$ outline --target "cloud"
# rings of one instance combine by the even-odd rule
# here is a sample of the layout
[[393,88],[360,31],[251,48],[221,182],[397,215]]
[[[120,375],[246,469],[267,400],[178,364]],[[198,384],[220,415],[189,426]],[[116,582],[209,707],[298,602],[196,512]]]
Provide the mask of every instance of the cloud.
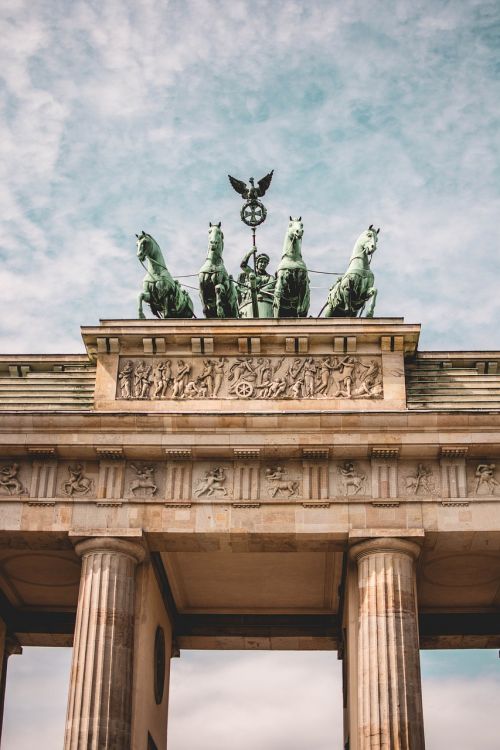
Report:
[[[326,750],[342,747],[342,707],[341,664],[335,652],[208,652],[183,651],[180,659],[173,659],[171,670],[168,750],[220,750],[237,746],[243,750],[304,750]],[[423,691],[426,746],[429,750],[439,750],[449,744],[456,750],[480,747],[484,750],[497,750],[500,722],[496,705],[500,683],[496,652],[444,652],[423,652]],[[70,649],[40,649],[26,648],[22,657],[11,657],[7,685],[3,745],[6,750],[33,750],[42,735],[46,747],[54,748],[62,746],[71,653]]]
[[[302,214],[305,222],[304,255],[312,268],[343,271],[355,238],[371,220],[382,226],[380,248],[374,266],[379,293],[378,314],[402,315],[425,324],[422,345],[447,348],[497,346],[495,275],[499,270],[494,248],[499,202],[498,72],[490,35],[500,17],[495,3],[473,2],[456,6],[398,2],[393,13],[385,4],[221,2],[216,13],[208,2],[107,2],[98,8],[87,2],[60,3],[59,13],[50,5],[15,2],[5,4],[0,30],[7,43],[2,67],[6,83],[1,120],[5,173],[1,192],[3,287],[14,291],[2,298],[2,349],[51,351],[62,343],[80,349],[78,327],[97,318],[135,316],[134,289],[139,291],[142,272],[134,257],[133,233],[142,227],[158,238],[174,274],[195,273],[205,255],[207,221],[223,219],[228,269],[234,273],[250,239],[238,219],[239,203],[226,181],[227,171],[242,177],[276,168],[276,176],[268,196],[269,218],[257,237],[277,265],[288,213]],[[318,312],[326,296],[328,279],[313,277],[313,314]],[[72,280],[60,274],[68,260],[79,280],[75,296]],[[45,299],[31,292],[44,279]],[[46,317],[45,334],[37,326],[41,313]]]

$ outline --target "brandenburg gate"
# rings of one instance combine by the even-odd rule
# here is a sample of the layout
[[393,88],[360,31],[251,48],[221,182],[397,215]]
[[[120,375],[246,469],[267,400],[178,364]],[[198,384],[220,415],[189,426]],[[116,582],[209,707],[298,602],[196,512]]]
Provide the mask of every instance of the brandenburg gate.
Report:
[[345,749],[424,749],[419,648],[491,648],[500,646],[500,478],[496,468],[500,455],[500,352],[419,352],[419,327],[397,318],[299,318],[108,320],[82,330],[86,355],[0,356],[0,555],[2,686],[5,691],[8,655],[31,645],[74,646],[65,739],[65,750],[92,748],[148,750],[166,748],[170,659],[184,649],[335,649],[343,663]]
[[[256,183],[228,178],[244,201],[240,219],[252,229],[252,249],[243,257],[237,281],[224,268],[222,223],[209,224],[207,256],[197,275],[204,319],[195,319],[190,294],[169,272],[157,241],[144,231],[137,237],[137,257],[146,270],[135,320],[108,320],[82,330],[85,355],[0,355],[0,702],[3,706],[8,656],[26,645],[73,646],[64,750],[162,750],[166,747],[170,659],[185,649],[336,650],[343,662],[344,750],[424,750],[424,733],[419,655],[420,648],[491,648],[500,646],[500,435],[500,352],[423,352],[418,349],[420,327],[397,318],[373,318],[377,291],[370,265],[380,233],[372,224],[356,240],[346,273],[338,275],[317,318],[310,317],[309,271],[301,255],[304,221],[290,216],[277,273],[268,273],[269,255],[256,252],[256,230],[268,213],[261,201],[273,178],[273,171]],[[158,319],[145,320],[144,303]]]

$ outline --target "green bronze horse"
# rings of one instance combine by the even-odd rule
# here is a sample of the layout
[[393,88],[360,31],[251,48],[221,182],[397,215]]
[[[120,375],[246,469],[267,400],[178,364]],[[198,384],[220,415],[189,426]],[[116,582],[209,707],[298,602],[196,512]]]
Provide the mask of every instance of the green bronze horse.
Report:
[[372,225],[359,236],[354,246],[346,273],[331,287],[325,307],[325,317],[352,317],[361,316],[367,302],[371,301],[366,317],[373,317],[377,294],[377,290],[374,286],[374,275],[370,268],[371,259],[376,249],[380,229],[375,230]]
[[306,317],[309,311],[310,297],[309,279],[307,268],[302,258],[301,248],[303,233],[303,225],[301,217],[293,219],[290,215],[290,220],[284,241],[282,256],[277,272],[277,280],[274,292],[273,309],[274,318],[283,317]]
[[174,280],[166,266],[160,247],[152,236],[142,231],[141,235],[137,235],[137,257],[147,272],[143,280],[143,289],[138,298],[138,315],[140,319],[145,319],[142,303],[146,302],[155,316],[162,319],[169,318],[193,318],[193,304],[188,292],[181,287],[178,281]]
[[203,308],[203,312],[206,318],[238,318],[238,303],[235,285],[233,279],[228,274],[223,262],[224,235],[221,229],[221,221],[217,224],[209,223],[209,239],[207,257],[198,274],[200,290],[200,296]]

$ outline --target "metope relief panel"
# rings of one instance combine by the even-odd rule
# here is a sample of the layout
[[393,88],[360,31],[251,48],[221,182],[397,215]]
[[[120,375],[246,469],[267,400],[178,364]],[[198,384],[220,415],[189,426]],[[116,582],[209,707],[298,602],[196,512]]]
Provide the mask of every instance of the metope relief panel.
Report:
[[151,499],[162,499],[164,494],[165,482],[165,475],[164,466],[156,462],[134,461],[136,462],[128,462],[125,475],[125,495],[130,499],[144,500]]
[[61,462],[58,467],[57,478],[57,494],[59,497],[78,498],[95,498],[97,490],[98,480],[98,462],[73,461],[75,462]]
[[371,495],[371,468],[367,461],[358,461],[346,460],[339,462],[333,462],[330,469],[331,483],[336,496],[358,498],[366,497]]
[[2,461],[0,464],[0,497],[11,496],[20,496],[28,494],[31,483],[31,465],[23,464],[13,461]]
[[200,462],[193,465],[192,482],[192,497],[201,501],[206,500],[228,500],[233,498],[233,467],[227,462],[214,461],[213,463],[205,462]]
[[500,471],[496,462],[489,460],[483,460],[485,461],[467,462],[467,468],[466,466],[468,494],[473,496],[482,497],[489,497],[500,496]]
[[293,399],[382,399],[383,395],[381,358],[346,356],[261,357],[227,357],[209,358],[197,357],[181,358],[177,357],[120,358],[115,398],[127,400],[251,399],[266,400]]
[[436,462],[406,462],[400,465],[399,478],[400,495],[411,497],[437,497],[441,491],[441,478],[439,466]]
[[285,462],[281,463],[277,463],[262,465],[260,476],[261,497],[274,500],[279,500],[296,499],[302,497],[302,466],[293,462],[289,463]]

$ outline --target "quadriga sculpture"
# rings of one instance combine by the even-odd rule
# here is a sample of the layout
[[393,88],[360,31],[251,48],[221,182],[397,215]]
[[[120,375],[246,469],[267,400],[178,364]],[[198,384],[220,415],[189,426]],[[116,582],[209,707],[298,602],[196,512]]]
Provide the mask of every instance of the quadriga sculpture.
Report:
[[137,256],[141,264],[145,265],[147,272],[143,280],[143,289],[138,298],[138,317],[144,320],[143,302],[149,303],[152,313],[159,318],[193,318],[193,304],[189,295],[171,275],[166,266],[160,247],[152,236],[142,231],[141,235],[137,235]]
[[376,249],[380,229],[375,230],[372,224],[359,237],[354,246],[346,273],[331,287],[325,307],[325,317],[355,317],[361,315],[368,301],[372,300],[365,317],[373,317],[377,293],[377,289],[374,286],[374,275],[370,268],[371,259]]
[[309,311],[310,297],[309,280],[307,268],[302,258],[301,247],[304,229],[301,217],[293,219],[291,215],[284,241],[282,256],[277,272],[277,279],[274,292],[273,311],[274,317],[306,317]]
[[233,280],[228,274],[223,262],[224,235],[221,229],[221,221],[217,224],[209,223],[209,239],[207,257],[198,274],[200,290],[200,296],[203,308],[203,312],[206,318],[238,318],[238,304],[236,290]]

